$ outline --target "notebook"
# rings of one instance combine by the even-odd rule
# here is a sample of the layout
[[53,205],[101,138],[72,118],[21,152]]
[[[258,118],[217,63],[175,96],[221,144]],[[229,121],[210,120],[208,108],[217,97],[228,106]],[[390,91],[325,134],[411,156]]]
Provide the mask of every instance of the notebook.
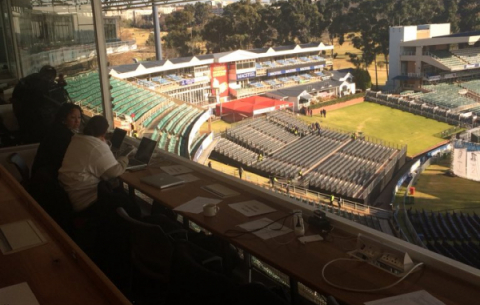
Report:
[[157,141],[155,141],[145,137],[143,137],[138,147],[138,149],[134,157],[129,159],[129,163],[126,169],[129,170],[139,170],[145,168],[149,163],[155,149],[157,145]]
[[161,173],[155,175],[143,177],[140,180],[140,181],[149,185],[160,189],[164,189],[170,187],[178,185],[185,183],[185,181],[181,179],[174,176],[172,176],[166,173]]

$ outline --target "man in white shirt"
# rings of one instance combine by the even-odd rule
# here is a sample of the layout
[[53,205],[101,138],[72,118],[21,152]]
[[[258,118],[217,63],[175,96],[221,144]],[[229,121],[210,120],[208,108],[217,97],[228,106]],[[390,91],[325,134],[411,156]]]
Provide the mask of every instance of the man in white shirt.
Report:
[[[59,179],[68,195],[74,211],[79,212],[83,211],[95,204],[98,200],[97,187],[100,181],[115,178],[124,173],[125,169],[128,164],[128,156],[123,156],[116,159],[110,149],[106,142],[105,137],[109,125],[105,118],[101,116],[93,116],[84,128],[84,134],[73,136],[65,154],[59,173]],[[106,204],[116,204],[110,202]],[[120,202],[119,206],[124,206]]]

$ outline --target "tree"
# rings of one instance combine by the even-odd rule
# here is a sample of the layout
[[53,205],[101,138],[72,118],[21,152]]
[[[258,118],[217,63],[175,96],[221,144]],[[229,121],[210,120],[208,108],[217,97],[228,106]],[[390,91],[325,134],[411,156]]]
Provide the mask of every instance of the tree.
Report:
[[443,1],[444,5],[444,12],[441,17],[441,20],[437,20],[440,22],[446,22],[450,23],[452,32],[455,33],[459,32],[460,28],[459,27],[459,22],[460,22],[458,14],[458,6],[457,4],[458,0],[445,0]]
[[189,32],[185,31],[173,30],[175,31],[169,31],[168,35],[164,36],[165,43],[166,47],[174,49],[176,54],[181,57],[191,55],[191,47],[188,43],[191,39],[191,35]]
[[202,32],[202,36],[206,43],[207,53],[212,53],[221,52],[229,50],[226,44],[227,37],[233,32],[232,26],[228,19],[222,16],[215,16],[206,24]]
[[260,21],[255,25],[253,37],[253,46],[256,48],[260,48],[268,46],[274,46],[278,38],[278,31],[275,26],[277,20],[279,15],[279,10],[278,10],[271,6],[261,6],[258,10],[260,17]]
[[[241,0],[241,1],[230,4],[224,10],[223,17],[227,18],[231,24],[231,32],[228,38],[229,42],[234,44],[234,46],[239,46],[244,49],[248,49],[253,47],[254,35],[256,24],[260,22],[262,16],[257,12],[260,6],[255,4],[251,4],[250,1]],[[230,45],[229,49],[234,49],[236,48]]]
[[360,69],[362,65],[363,61],[358,55],[354,53],[348,52],[345,54],[350,57],[349,58],[347,61],[351,63],[355,66],[356,69]]
[[361,69],[357,68],[352,73],[354,77],[356,88],[359,89],[365,90],[371,88],[371,78],[369,73],[368,70]]
[[180,56],[186,56],[192,53],[192,34],[185,25],[193,25],[194,16],[192,10],[187,8],[181,11],[176,11],[166,17],[165,22],[168,33],[164,38],[166,47],[174,49],[176,54]]
[[365,68],[372,64],[376,59],[376,55],[380,53],[380,49],[374,31],[377,24],[377,12],[375,8],[373,0],[368,0],[362,2],[358,7],[351,10],[349,14],[350,18],[358,27],[359,35],[352,33],[348,35],[354,47],[362,51],[362,58]]
[[310,41],[312,37],[317,37],[320,26],[319,23],[321,16],[316,5],[312,4],[307,1],[301,0],[290,0],[286,1],[278,2],[273,5],[280,11],[276,23],[276,27],[278,34],[277,43],[285,45],[286,44],[305,43]]
[[[373,38],[376,44],[376,48],[377,54],[383,54],[385,59],[385,63],[388,63],[389,54],[389,25],[387,20],[386,19],[382,19],[377,21],[376,25],[374,27],[374,33]],[[389,71],[388,68],[388,64],[386,66],[387,80],[388,78]]]
[[460,16],[459,28],[461,32],[474,31],[480,30],[480,4],[478,0],[460,0],[458,6],[458,12]]
[[[316,5],[320,15],[320,17],[318,20],[319,24],[318,28],[323,32],[326,31],[330,40],[330,44],[333,45],[335,39],[338,39],[338,42],[341,46],[344,42],[344,38],[345,34],[349,32],[350,25],[351,23],[347,16],[349,10],[351,5],[351,0],[328,0],[325,2],[321,1],[317,1]],[[332,57],[333,55],[333,49],[332,51]]]
[[187,9],[185,9],[181,11],[176,11],[168,15],[165,20],[167,31],[178,31],[185,30],[186,26],[186,25],[190,25],[193,24],[194,19],[194,15],[192,11]]
[[202,40],[202,30],[205,24],[210,19],[212,15],[207,5],[202,3],[196,3],[195,6],[190,4],[184,6],[184,11],[176,11],[166,17],[165,22],[168,33],[164,38],[167,47],[173,48],[175,50],[175,54],[181,56],[185,56],[199,54],[201,51],[199,45]]
[[196,2],[194,6],[194,13],[195,25],[198,26],[202,26],[202,27],[210,20],[213,15],[210,8],[210,5],[205,3],[200,2]]

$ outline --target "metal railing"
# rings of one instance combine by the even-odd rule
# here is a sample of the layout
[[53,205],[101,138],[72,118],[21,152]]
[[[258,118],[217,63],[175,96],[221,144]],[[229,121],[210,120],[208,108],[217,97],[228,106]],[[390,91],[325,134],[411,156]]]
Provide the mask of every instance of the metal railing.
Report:
[[[306,204],[314,203],[318,207],[322,205],[330,205],[330,201],[331,195],[311,190],[301,186],[290,184],[288,191],[287,190],[287,179],[285,178],[277,177],[277,181],[274,186],[267,182],[262,180],[268,179],[257,175],[255,176],[248,172],[244,172],[243,179],[244,180],[251,183],[273,192],[282,194],[298,201],[301,201]],[[336,197],[335,208],[339,208],[353,211],[365,214],[373,215],[380,218],[391,219],[392,215],[392,212],[379,208],[347,200],[343,200],[341,207],[338,204],[339,197]],[[237,177],[239,177],[238,169],[233,168],[229,166],[219,165],[217,164],[214,169],[222,172],[222,173]]]

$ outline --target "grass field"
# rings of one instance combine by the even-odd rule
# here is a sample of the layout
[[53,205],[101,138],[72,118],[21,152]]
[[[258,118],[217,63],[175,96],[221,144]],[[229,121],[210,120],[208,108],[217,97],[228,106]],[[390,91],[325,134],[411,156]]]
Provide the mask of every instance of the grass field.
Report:
[[432,135],[446,129],[450,128],[450,125],[406,112],[373,103],[365,102],[363,103],[346,107],[328,112],[326,118],[320,118],[320,116],[307,117],[303,116],[298,116],[308,123],[316,122],[320,122],[321,126],[353,132],[357,132],[362,131],[365,135],[377,138],[381,140],[400,145],[407,145],[407,156],[413,156],[443,141],[443,140]]
[[416,188],[414,204],[406,206],[421,210],[421,209],[437,211],[454,210],[458,212],[462,211],[470,213],[474,211],[480,215],[480,193],[478,190],[480,187],[480,182],[473,181],[457,177],[452,177],[445,174],[449,167],[449,158],[443,160],[438,164],[430,165],[421,175],[415,186]]
[[[451,127],[450,125],[406,112],[372,103],[365,102],[363,103],[338,109],[327,113],[327,118],[320,118],[320,116],[307,117],[302,115],[297,117],[308,123],[319,122],[323,126],[350,132],[357,131],[362,131],[365,135],[398,145],[407,145],[407,156],[413,156],[443,141],[443,140],[432,135]],[[211,124],[212,131],[217,133],[225,131],[231,125],[223,121],[219,120]],[[208,123],[205,123],[200,130],[204,131],[208,130]]]
[[[211,123],[211,131],[213,131],[215,133],[219,133],[223,132],[227,129],[230,128],[231,124],[228,123],[221,120],[218,120]],[[205,132],[208,131],[208,122],[207,122],[203,124],[200,129],[201,132]]]

